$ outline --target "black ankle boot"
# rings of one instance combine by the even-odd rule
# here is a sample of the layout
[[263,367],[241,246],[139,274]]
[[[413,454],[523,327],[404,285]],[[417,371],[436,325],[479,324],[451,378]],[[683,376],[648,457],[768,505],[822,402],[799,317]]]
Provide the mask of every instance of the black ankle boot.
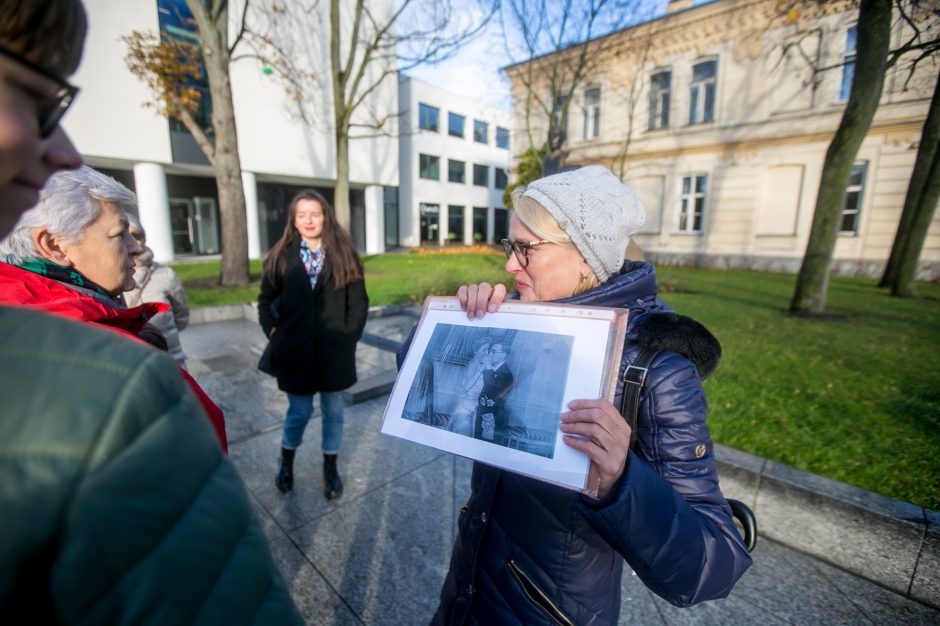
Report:
[[337,470],[337,455],[332,455],[324,454],[324,479],[325,485],[324,494],[327,500],[331,500],[342,495],[343,489],[342,483]]
[[283,494],[291,491],[293,484],[293,463],[295,454],[295,450],[281,448],[280,466],[276,478],[276,486]]

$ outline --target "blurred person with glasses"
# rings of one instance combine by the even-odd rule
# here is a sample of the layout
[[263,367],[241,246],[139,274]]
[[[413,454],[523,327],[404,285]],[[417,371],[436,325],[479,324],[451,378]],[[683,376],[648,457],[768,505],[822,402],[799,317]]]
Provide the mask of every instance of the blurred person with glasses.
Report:
[[[28,270],[1,263],[6,280],[2,283],[4,305],[0,305],[0,443],[0,624],[82,623],[92,625],[153,624],[303,624],[274,561],[242,482],[224,454],[202,408],[169,355],[108,329],[66,319],[53,301],[44,313],[26,303]],[[87,28],[86,14],[79,0],[0,0],[0,240],[8,237],[23,213],[35,205],[47,180],[58,171],[79,168],[82,159],[58,123],[77,91],[64,80],[78,67]],[[71,257],[60,262],[59,285],[82,278]],[[83,236],[62,240],[66,245],[89,243]],[[46,239],[37,228],[29,236],[37,244]],[[124,239],[123,226],[107,233]],[[50,222],[64,222],[58,214],[50,214]],[[94,265],[95,253],[85,258]]]
[[[707,406],[701,380],[717,366],[721,348],[715,338],[696,321],[676,316],[658,296],[655,271],[649,263],[624,260],[632,237],[644,223],[645,210],[634,192],[603,166],[590,166],[542,178],[514,191],[509,237],[502,242],[507,259],[504,270],[514,278],[516,291],[508,296],[505,285],[461,285],[456,296],[472,321],[498,310],[506,297],[526,301],[629,308],[628,326],[614,402],[593,398],[573,400],[558,417],[563,442],[591,458],[590,496],[475,462],[469,499],[461,511],[458,534],[433,624],[494,623],[557,624],[616,624],[619,616],[621,581],[624,560],[650,589],[678,607],[726,596],[752,562],[719,487],[713,447],[706,421]],[[637,359],[653,326],[661,350],[649,365],[639,399],[635,434],[618,409],[627,386],[622,375]],[[399,352],[399,366],[408,350],[410,338]]]
[[[72,169],[81,165],[81,158],[65,132],[57,125],[79,90],[68,84],[64,77],[76,70],[81,54],[85,24],[84,19],[73,19],[71,3],[33,2],[4,0],[0,17],[0,237],[6,236],[22,213],[37,203],[40,189],[51,175],[60,169]],[[48,37],[50,25],[59,18],[66,28],[55,34],[55,41]]]

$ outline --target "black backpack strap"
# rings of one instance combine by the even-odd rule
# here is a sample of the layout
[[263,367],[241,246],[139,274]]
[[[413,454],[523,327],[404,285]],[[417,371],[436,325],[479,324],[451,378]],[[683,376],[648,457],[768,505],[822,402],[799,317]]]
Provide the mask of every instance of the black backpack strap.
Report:
[[[621,379],[624,384],[620,413],[631,428],[630,443],[629,450],[634,451],[638,445],[637,426],[640,395],[651,364],[660,351],[651,347],[643,347],[634,362],[626,367]],[[741,526],[745,546],[748,552],[752,552],[756,544],[758,531],[755,515],[747,505],[737,500],[727,499],[733,516]]]
[[631,428],[630,449],[634,449],[637,444],[637,434],[636,429],[640,395],[650,366],[659,351],[651,348],[642,348],[634,363],[627,366],[621,379],[624,384],[620,412]]

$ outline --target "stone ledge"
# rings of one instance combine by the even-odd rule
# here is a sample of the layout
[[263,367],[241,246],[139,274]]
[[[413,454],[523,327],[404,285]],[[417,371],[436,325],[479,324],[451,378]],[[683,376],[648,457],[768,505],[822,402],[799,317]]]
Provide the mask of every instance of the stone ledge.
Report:
[[742,500],[754,510],[758,523],[758,535],[794,548],[934,607],[940,607],[940,513],[762,458],[716,444],[715,448],[722,488],[726,496]]
[[214,306],[191,308],[190,315],[189,323],[195,325],[245,319],[251,321],[257,322],[257,303],[244,303]]
[[[194,325],[244,319],[257,323],[258,319],[257,310],[257,302],[191,308],[189,323]],[[418,319],[421,314],[421,307],[413,304],[396,304],[390,305],[369,307],[368,315],[369,319],[398,315],[409,315]]]
[[346,406],[357,404],[376,397],[390,393],[391,390],[397,377],[397,371],[387,371],[359,381],[351,387],[343,392]]

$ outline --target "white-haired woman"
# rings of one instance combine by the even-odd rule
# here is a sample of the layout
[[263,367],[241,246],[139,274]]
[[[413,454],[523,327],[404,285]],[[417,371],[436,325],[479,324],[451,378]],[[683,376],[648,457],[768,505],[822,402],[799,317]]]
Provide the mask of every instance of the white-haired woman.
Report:
[[[629,309],[628,329],[620,366],[620,378],[644,347],[644,330],[655,322],[658,348],[665,348],[650,364],[638,405],[635,447],[631,447],[632,430],[613,403],[595,398],[573,400],[559,418],[564,443],[586,454],[593,462],[596,499],[479,463],[474,464],[470,499],[461,510],[457,538],[434,624],[614,624],[618,620],[623,559],[650,589],[680,607],[727,595],[751,562],[720,489],[706,417],[707,406],[700,379],[716,366],[721,347],[700,324],[675,316],[657,295],[655,272],[648,263],[623,261],[629,240],[644,222],[644,209],[633,192],[605,167],[592,166],[543,178],[514,192],[509,238],[503,241],[507,259],[505,270],[514,277],[518,299],[529,302],[548,301]],[[472,319],[497,310],[506,295],[506,287],[483,284],[460,287],[457,297]],[[619,383],[615,401],[618,406],[626,385]]]
[[[141,251],[141,246],[130,233],[127,212],[136,210],[136,199],[133,193],[117,181],[87,166],[78,169],[59,172],[51,177],[41,192],[38,205],[23,214],[12,232],[0,244],[0,304],[33,308],[76,320],[105,327],[167,350],[166,340],[156,327],[148,323],[154,316],[168,309],[166,304],[146,303],[128,309],[121,295],[134,287],[135,258]],[[194,379],[182,373],[201,401],[224,448],[226,443],[222,412],[201,389]]]

